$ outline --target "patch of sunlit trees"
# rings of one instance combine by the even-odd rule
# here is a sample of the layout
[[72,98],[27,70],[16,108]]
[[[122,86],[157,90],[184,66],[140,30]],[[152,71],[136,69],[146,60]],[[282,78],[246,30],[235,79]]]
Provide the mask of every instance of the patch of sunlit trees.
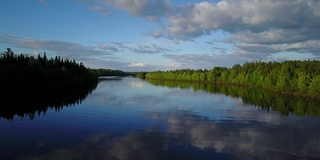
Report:
[[320,61],[313,60],[301,61],[295,61],[273,62],[249,62],[242,64],[244,65],[237,64],[230,68],[224,67],[215,67],[210,70],[196,70],[186,69],[167,71],[163,71],[149,72],[145,74],[145,79],[156,79],[178,81],[207,82],[205,83],[220,83],[241,85],[259,87],[273,91],[294,94],[316,97],[320,97]]

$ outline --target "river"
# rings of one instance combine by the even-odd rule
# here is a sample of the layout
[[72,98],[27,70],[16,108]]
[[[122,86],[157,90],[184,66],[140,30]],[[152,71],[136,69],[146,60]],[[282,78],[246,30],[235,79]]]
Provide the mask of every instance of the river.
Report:
[[[224,159],[232,160],[245,159],[273,160],[278,159],[320,159],[320,105],[319,101],[303,98],[287,97],[250,88],[245,89],[240,87],[182,83],[147,81],[135,78],[121,78],[103,79],[91,92],[72,103],[60,103],[54,107],[53,106],[24,113],[12,111],[8,113],[2,113],[0,119],[0,159],[34,160],[51,159],[75,160],[82,159],[133,160],[191,160]],[[24,101],[18,104],[23,109]],[[48,92],[41,96],[53,95]]]

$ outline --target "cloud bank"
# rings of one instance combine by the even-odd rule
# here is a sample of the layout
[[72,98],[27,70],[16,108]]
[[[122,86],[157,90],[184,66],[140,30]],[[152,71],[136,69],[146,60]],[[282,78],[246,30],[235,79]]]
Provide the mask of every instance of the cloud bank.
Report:
[[[276,0],[237,0],[227,0],[216,2],[205,1],[189,5],[174,6],[168,1],[155,0],[131,1],[130,2],[124,1],[104,0],[104,2],[113,7],[126,12],[132,15],[148,19],[158,20],[162,18],[165,19],[165,24],[161,26],[159,30],[154,30],[149,32],[149,36],[186,41],[190,41],[203,36],[211,35],[213,32],[221,30],[232,35],[222,40],[226,43],[235,44],[236,50],[233,52],[232,57],[245,54],[244,60],[247,55],[254,56],[251,60],[262,59],[267,60],[266,58],[276,53],[283,52],[312,53],[315,56],[319,56],[320,50],[320,32],[318,32],[320,25],[320,1],[310,0],[284,0],[280,1]],[[191,55],[187,54],[180,58],[183,59]],[[165,55],[165,57],[173,57],[171,56]],[[154,12],[150,11],[157,8]],[[200,56],[196,55],[193,59]]]

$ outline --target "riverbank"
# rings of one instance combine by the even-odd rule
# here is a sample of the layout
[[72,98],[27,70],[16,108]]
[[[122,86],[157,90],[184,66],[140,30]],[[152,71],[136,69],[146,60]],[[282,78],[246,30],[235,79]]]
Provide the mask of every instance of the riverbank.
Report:
[[210,70],[199,70],[185,69],[170,71],[158,71],[145,73],[144,77],[147,79],[158,79],[162,80],[185,81],[195,82],[232,84],[233,85],[241,85],[266,89],[270,91],[286,94],[305,96],[316,98],[320,98],[320,61],[312,60],[314,61],[295,61],[273,62],[252,62],[241,65],[237,64],[230,68],[224,67],[215,67]]

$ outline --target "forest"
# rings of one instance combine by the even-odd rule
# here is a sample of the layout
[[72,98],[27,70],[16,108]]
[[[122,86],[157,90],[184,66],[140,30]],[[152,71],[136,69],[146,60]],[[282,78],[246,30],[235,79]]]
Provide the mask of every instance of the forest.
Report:
[[74,86],[85,85],[93,82],[97,82],[97,74],[90,69],[85,67],[82,63],[78,63],[73,60],[64,59],[58,56],[48,59],[45,52],[42,56],[40,54],[36,57],[23,54],[16,54],[8,47],[4,53],[1,53],[0,62],[0,91],[23,90],[38,90],[52,88],[50,89],[62,88],[68,86]]
[[247,86],[266,89],[275,92],[318,98],[320,97],[320,61],[312,60],[301,61],[295,60],[297,61],[271,62],[247,62],[242,65],[238,64],[234,65],[230,68],[224,67],[215,67],[210,70],[199,70],[185,69],[166,71],[158,71],[145,73],[144,77],[147,79],[152,79],[176,81],[201,82],[210,83],[218,83],[238,85]]
[[120,70],[116,70],[110,69],[98,68],[100,69],[91,69],[96,75],[101,76],[126,76],[130,75],[130,73],[124,72]]

